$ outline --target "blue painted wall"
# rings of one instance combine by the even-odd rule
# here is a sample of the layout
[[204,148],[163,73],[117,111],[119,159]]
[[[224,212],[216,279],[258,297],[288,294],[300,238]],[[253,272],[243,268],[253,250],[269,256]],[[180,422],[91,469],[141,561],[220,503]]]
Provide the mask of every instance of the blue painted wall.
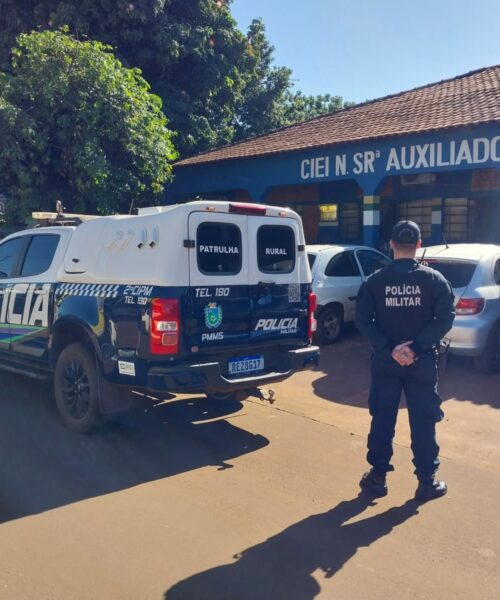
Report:
[[242,189],[247,190],[255,201],[264,201],[269,187],[315,183],[355,180],[367,195],[376,195],[386,176],[434,172],[451,172],[455,173],[474,168],[500,168],[500,124],[374,141],[368,141],[305,151],[292,152],[255,158],[231,160],[174,168],[175,181],[166,190],[166,202],[175,202],[196,194]]

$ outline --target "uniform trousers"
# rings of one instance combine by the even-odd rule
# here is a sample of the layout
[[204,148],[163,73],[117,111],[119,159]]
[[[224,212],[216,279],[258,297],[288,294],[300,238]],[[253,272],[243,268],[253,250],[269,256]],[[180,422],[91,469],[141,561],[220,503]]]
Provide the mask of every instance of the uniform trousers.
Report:
[[375,351],[372,357],[372,382],[369,399],[369,407],[372,418],[371,427],[368,439],[368,448],[367,461],[381,474],[393,470],[390,460],[393,454],[392,444],[401,397],[404,390],[411,431],[411,444],[415,473],[420,480],[431,479],[439,466],[439,447],[436,441],[435,430],[436,423],[442,420],[441,399],[437,392],[437,354],[433,351],[425,352],[419,355],[418,360],[410,366],[400,366],[387,351]]

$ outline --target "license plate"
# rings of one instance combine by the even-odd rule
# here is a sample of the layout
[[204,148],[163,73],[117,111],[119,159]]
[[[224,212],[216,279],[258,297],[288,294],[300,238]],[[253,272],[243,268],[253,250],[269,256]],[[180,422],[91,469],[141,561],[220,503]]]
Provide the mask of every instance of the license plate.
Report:
[[228,360],[228,372],[232,375],[256,372],[264,369],[264,357],[261,355],[256,355],[252,356],[242,357]]

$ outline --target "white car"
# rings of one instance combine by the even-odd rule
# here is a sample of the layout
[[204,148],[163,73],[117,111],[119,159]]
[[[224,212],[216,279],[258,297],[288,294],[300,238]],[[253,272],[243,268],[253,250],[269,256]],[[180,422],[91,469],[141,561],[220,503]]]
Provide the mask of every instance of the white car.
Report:
[[419,249],[417,256],[422,262],[442,273],[450,283],[455,295],[456,316],[452,329],[447,335],[451,342],[450,349],[451,353],[474,357],[475,365],[478,370],[485,373],[492,373],[500,371],[500,246],[489,244],[450,244]]
[[341,336],[344,324],[355,320],[355,301],[362,282],[375,271],[390,264],[391,260],[380,252],[370,247],[354,245],[311,245],[306,247],[313,280],[312,285],[317,297],[317,325],[316,338],[320,343],[329,344],[336,342]]

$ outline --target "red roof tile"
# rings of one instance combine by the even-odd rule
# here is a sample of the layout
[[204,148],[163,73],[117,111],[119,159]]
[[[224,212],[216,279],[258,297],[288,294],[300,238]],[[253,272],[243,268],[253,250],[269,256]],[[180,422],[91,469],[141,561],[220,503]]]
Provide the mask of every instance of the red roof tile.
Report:
[[179,161],[176,166],[185,166],[234,159],[254,157],[324,146],[405,135],[494,122],[500,122],[500,64],[475,71],[447,80],[368,102],[327,115],[283,128],[267,134],[249,139]]

